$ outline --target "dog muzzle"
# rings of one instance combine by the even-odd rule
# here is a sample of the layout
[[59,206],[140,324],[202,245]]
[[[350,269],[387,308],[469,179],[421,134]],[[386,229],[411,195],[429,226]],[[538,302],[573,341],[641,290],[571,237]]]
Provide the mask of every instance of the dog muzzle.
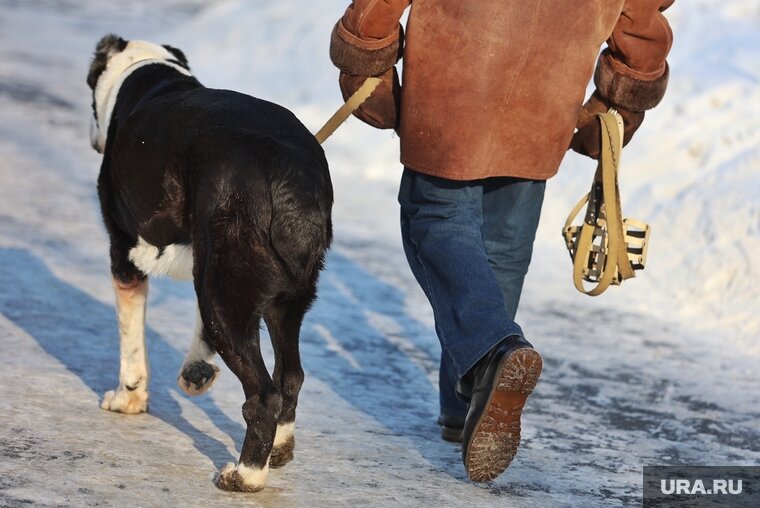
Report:
[[[635,271],[642,270],[645,266],[650,233],[650,227],[642,221],[622,217],[618,184],[618,173],[622,150],[623,128],[622,118],[613,109],[609,112],[598,114],[597,119],[601,122],[602,150],[591,191],[583,197],[569,215],[563,229],[563,235],[574,266],[573,275],[574,284],[578,290],[591,296],[598,296],[611,285],[618,285],[624,280],[635,276]],[[587,210],[582,225],[572,225],[573,220],[588,202]],[[588,291],[582,281],[597,285]]]

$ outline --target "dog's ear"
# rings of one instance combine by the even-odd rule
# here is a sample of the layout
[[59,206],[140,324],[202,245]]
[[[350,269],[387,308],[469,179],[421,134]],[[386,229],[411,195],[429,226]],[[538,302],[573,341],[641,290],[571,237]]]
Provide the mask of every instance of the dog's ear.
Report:
[[169,45],[163,45],[163,47],[173,55],[176,59],[178,64],[185,68],[189,70],[189,66],[188,61],[184,53],[179,49]]
[[87,83],[93,91],[97,83],[98,79],[107,66],[109,57],[114,53],[123,51],[129,42],[114,34],[107,34],[97,43],[93,59],[91,63],[87,79]]

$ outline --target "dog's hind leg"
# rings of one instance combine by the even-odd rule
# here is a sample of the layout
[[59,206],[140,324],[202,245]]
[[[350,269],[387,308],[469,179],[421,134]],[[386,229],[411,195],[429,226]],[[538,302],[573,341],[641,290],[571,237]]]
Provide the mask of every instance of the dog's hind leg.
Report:
[[282,394],[283,400],[283,406],[278,420],[276,433],[270,461],[272,468],[282,466],[293,459],[295,443],[294,435],[295,423],[295,415],[298,397],[304,378],[304,374],[301,364],[299,350],[299,338],[301,325],[305,314],[314,297],[313,293],[307,297],[275,306],[267,313],[266,322],[272,341],[275,357],[275,363],[273,375],[274,382]]
[[247,336],[238,336],[232,340],[221,338],[215,341],[218,351],[229,368],[241,380],[246,398],[242,410],[247,426],[240,457],[237,465],[230,463],[220,471],[216,486],[225,490],[255,492],[265,487],[269,468],[269,460],[275,436],[277,423],[282,406],[282,397],[272,381],[261,356],[259,340],[259,318],[254,318],[248,329]]
[[177,380],[179,387],[188,395],[195,396],[205,393],[210,389],[220,373],[220,369],[212,361],[216,353],[206,340],[204,327],[199,308],[197,308],[194,335],[190,350],[185,358]]
[[[241,382],[246,400],[242,407],[243,416],[246,422],[246,432],[238,464],[229,464],[220,471],[216,485],[223,490],[254,492],[265,488],[269,467],[269,460],[275,436],[277,423],[282,407],[282,397],[270,376],[262,357],[260,346],[261,309],[266,307],[268,299],[265,280],[261,280],[254,271],[242,264],[232,249],[224,249],[225,256],[214,257],[214,263],[207,263],[202,250],[197,256],[195,284],[200,309],[208,342],[213,345],[225,363]],[[244,252],[244,256],[260,267],[266,260],[256,259],[255,253]]]
[[148,280],[144,277],[134,277],[126,283],[115,276],[113,281],[116,297],[120,342],[120,366],[119,385],[116,390],[108,391],[104,396],[101,407],[110,411],[133,414],[147,411],[149,372],[148,358],[146,350],[144,329],[146,304],[148,289]]

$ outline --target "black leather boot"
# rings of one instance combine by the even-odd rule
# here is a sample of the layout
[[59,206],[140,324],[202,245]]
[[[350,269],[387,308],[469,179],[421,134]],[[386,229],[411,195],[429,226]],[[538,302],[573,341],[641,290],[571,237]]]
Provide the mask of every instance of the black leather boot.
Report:
[[441,436],[443,440],[451,442],[462,442],[462,436],[465,419],[461,417],[457,417],[441,414],[438,419],[437,423],[441,426]]
[[470,407],[464,424],[462,455],[467,474],[472,481],[480,482],[492,480],[506,470],[514,457],[520,442],[520,418],[524,404],[536,385],[542,369],[542,358],[522,336],[510,336],[496,346],[468,372],[460,384],[460,388],[470,399]]

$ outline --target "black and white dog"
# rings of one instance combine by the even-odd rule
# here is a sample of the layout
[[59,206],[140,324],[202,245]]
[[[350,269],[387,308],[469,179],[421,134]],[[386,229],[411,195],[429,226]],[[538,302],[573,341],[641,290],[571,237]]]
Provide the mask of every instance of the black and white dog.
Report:
[[[185,55],[176,48],[109,35],[98,42],[87,80],[93,91],[93,119],[91,139],[94,148],[104,154],[98,182],[102,214],[110,239],[111,268],[117,301],[121,359],[118,389],[105,393],[102,408],[127,414],[147,411],[149,375],[144,333],[144,319],[149,275],[166,275],[194,280],[198,311],[193,341],[178,378],[179,385],[189,396],[207,392],[220,370],[212,361],[217,352],[242,383],[246,399],[242,409],[247,428],[239,462],[225,466],[216,484],[225,490],[256,491],[265,486],[269,466],[280,466],[293,458],[295,407],[304,376],[299,357],[299,334],[304,315],[315,299],[317,280],[332,237],[331,213],[333,194],[325,153],[310,132],[284,107],[235,92],[205,88],[191,75]],[[262,317],[268,327],[276,356],[271,378],[261,357],[259,332]]]

